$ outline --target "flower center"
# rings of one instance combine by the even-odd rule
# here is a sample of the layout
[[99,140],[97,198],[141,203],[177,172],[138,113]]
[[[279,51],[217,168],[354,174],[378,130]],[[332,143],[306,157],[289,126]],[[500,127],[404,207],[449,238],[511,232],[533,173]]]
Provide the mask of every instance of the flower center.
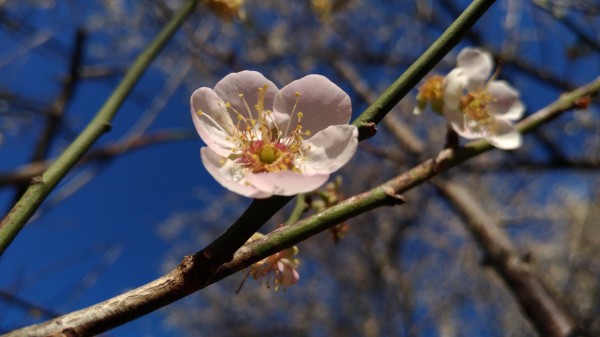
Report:
[[488,104],[494,101],[494,97],[490,94],[489,94],[485,88],[479,88],[464,95],[461,99],[460,107],[463,112],[469,119],[477,124],[491,134],[495,134],[497,130],[496,120],[490,113],[488,109]]
[[[275,118],[273,111],[266,109],[264,103],[267,85],[258,89],[258,99],[253,112],[242,94],[238,94],[246,110],[243,114],[233,108],[229,101],[224,105],[227,110],[237,116],[237,126],[230,135],[236,146],[231,149],[232,151],[229,159],[235,160],[238,164],[254,173],[265,172],[275,172],[283,170],[290,170],[300,172],[299,165],[303,157],[304,144],[302,144],[304,137],[310,135],[309,131],[303,132],[301,122],[303,116],[302,112],[296,110],[300,96],[300,92],[296,92],[296,101],[290,114],[285,130],[281,130]],[[293,121],[296,114],[296,125],[290,132],[290,125]]]

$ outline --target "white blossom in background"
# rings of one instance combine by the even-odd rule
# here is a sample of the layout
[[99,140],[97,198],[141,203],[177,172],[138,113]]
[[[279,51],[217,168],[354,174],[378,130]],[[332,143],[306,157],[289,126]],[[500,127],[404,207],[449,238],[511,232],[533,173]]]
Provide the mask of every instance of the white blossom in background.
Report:
[[520,119],[524,112],[524,106],[519,97],[518,91],[504,81],[497,81],[490,78],[492,74],[493,62],[491,55],[479,49],[471,48],[464,48],[457,57],[457,66],[443,80],[443,114],[453,128],[460,136],[470,139],[483,138],[496,147],[502,149],[514,149],[520,147],[522,143],[521,135],[511,122]]
[[355,126],[347,124],[351,116],[351,103],[348,95],[325,77],[318,75],[310,75],[289,84],[280,90],[260,73],[251,71],[228,74],[212,89],[205,87],[196,90],[191,97],[191,111],[194,124],[200,136],[207,146],[201,149],[201,159],[208,172],[224,187],[236,193],[252,198],[265,198],[275,195],[289,196],[314,190],[326,182],[330,174],[345,165],[355,153],[358,142],[358,131]]

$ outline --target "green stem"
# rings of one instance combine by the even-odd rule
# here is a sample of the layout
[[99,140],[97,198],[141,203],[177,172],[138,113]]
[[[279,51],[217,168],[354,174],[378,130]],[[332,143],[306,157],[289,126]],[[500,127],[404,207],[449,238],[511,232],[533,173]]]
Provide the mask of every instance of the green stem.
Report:
[[306,204],[306,195],[304,194],[299,194],[296,198],[296,203],[293,210],[289,217],[285,223],[285,225],[288,225],[296,222],[300,219],[301,215],[306,211],[307,202]]
[[361,140],[367,139],[374,135],[373,127],[371,123],[377,124],[398,102],[416,86],[419,82],[453,47],[457,45],[461,38],[475,23],[496,0],[474,0],[463,12],[446,30],[392,85],[387,88],[385,92],[358,117],[352,124],[359,127],[359,136]]
[[46,171],[43,175],[34,178],[21,198],[0,223],[0,256],[3,253],[39,207],[46,197],[103,133],[107,132],[110,128],[112,119],[126,98],[154,59],[183,23],[187,17],[196,7],[198,0],[188,0],[150,44],[138,57],[118,86],[93,119],[83,131]]

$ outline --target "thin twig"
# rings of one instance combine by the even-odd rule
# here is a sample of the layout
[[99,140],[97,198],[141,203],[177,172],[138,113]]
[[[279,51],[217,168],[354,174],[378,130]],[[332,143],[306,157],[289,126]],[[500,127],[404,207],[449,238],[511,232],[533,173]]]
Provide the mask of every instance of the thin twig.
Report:
[[[197,138],[197,133],[179,130],[164,130],[148,134],[143,135],[131,142],[126,143],[118,142],[108,144],[100,148],[91,151],[82,158],[76,165],[80,165],[98,161],[107,161],[121,154],[160,143],[184,140]],[[42,174],[51,164],[53,160],[47,160],[32,163],[19,167],[10,172],[0,173],[0,188],[3,187],[17,185],[31,181],[34,177]]]

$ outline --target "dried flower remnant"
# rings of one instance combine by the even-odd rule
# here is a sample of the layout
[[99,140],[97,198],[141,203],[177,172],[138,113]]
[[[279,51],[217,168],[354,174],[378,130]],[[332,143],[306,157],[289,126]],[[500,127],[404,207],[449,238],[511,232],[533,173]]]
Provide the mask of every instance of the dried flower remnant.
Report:
[[520,119],[524,112],[524,106],[519,97],[519,93],[505,81],[497,81],[490,78],[492,73],[493,61],[490,54],[479,49],[471,48],[464,48],[457,57],[457,66],[444,78],[443,85],[444,92],[443,101],[443,113],[451,126],[460,136],[470,139],[484,138],[495,147],[502,149],[514,149],[520,147],[522,143],[522,136],[513,126],[512,121]]
[[[299,259],[296,257],[299,251],[297,247],[293,245],[293,247],[285,249],[258,262],[253,264],[250,268],[250,270],[246,276],[250,275],[256,280],[264,279],[267,287],[273,286],[276,291],[280,289],[280,287],[287,287],[296,284],[299,280],[300,276],[297,270],[299,263]],[[256,232],[248,241],[249,242],[262,238],[264,235]]]
[[252,198],[265,198],[275,195],[289,196],[314,190],[326,182],[330,174],[345,165],[355,153],[358,142],[358,131],[355,126],[347,124],[351,116],[351,106],[349,96],[325,77],[318,75],[310,75],[289,84],[280,90],[273,83],[256,71],[245,71],[227,75],[212,89],[204,87],[195,91],[191,98],[192,119],[200,136],[207,146],[201,149],[201,159],[208,172],[224,187],[236,193]]
[[244,0],[209,0],[205,3],[211,11],[218,16],[226,20],[230,20],[235,17],[236,17],[242,20],[246,19],[246,13],[244,9]]
[[[316,212],[320,212],[338,204],[346,198],[340,190],[342,183],[342,177],[338,176],[333,182],[326,184],[324,188],[313,192],[307,195],[307,205]],[[345,222],[329,228],[329,232],[331,233],[334,244],[337,244],[346,234],[349,230],[349,224]]]

